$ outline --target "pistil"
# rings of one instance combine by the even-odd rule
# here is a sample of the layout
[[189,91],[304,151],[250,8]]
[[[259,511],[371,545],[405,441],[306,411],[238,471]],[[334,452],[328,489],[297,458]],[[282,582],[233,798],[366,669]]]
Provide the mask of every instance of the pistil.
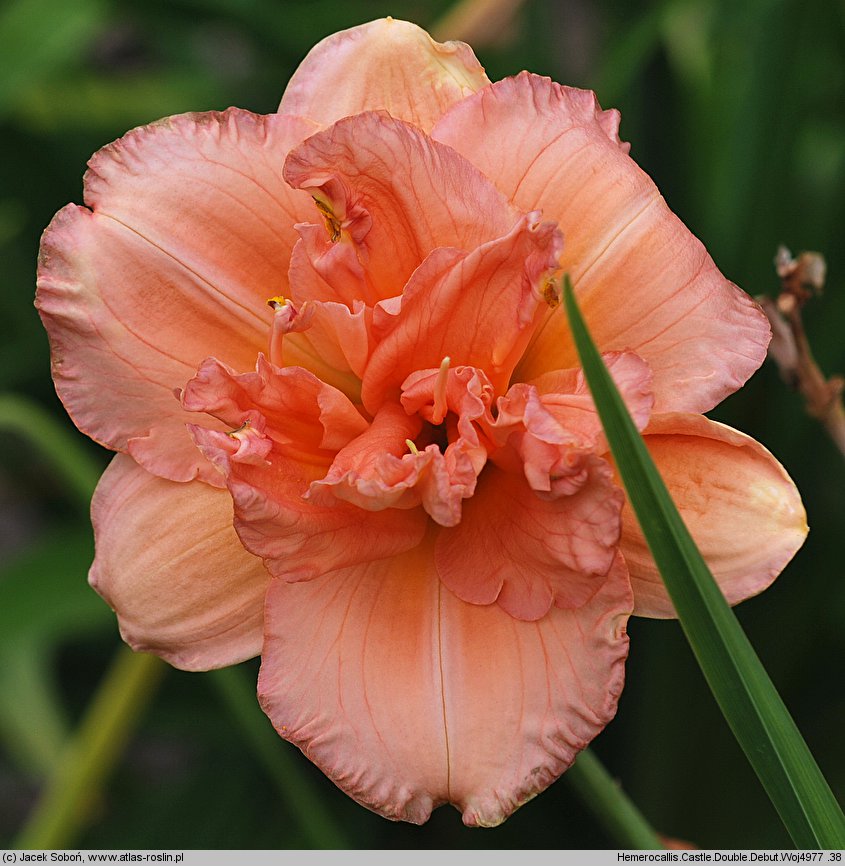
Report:
[[451,361],[448,355],[442,360],[433,389],[433,399],[432,422],[436,425],[442,422],[448,410],[447,401],[447,385],[449,368]]

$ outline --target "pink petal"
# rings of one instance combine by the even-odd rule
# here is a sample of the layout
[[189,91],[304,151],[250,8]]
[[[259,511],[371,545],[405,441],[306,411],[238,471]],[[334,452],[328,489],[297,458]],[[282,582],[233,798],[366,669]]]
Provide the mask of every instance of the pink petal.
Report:
[[[416,440],[420,448],[424,448],[418,459],[429,460],[420,484],[423,508],[442,526],[455,526],[460,522],[462,500],[471,497],[474,493],[478,476],[486,463],[491,444],[484,433],[493,423],[491,412],[493,388],[483,371],[470,367],[451,368],[446,361],[438,370],[422,370],[412,373],[402,385],[401,403],[405,411],[422,417],[429,425]],[[438,433],[444,438],[437,442]]]
[[576,492],[555,499],[539,498],[519,473],[509,473],[489,465],[481,477],[474,496],[464,504],[461,522],[453,530],[439,534],[434,555],[438,573],[446,586],[464,601],[486,605],[496,600],[510,615],[523,620],[539,620],[554,603],[561,607],[580,607],[597,592],[614,559],[620,531],[620,512],[625,498],[612,482],[610,467],[596,456],[586,457],[588,477]]
[[[733,605],[762,591],[773,581],[801,546],[808,531],[805,512],[797,490],[783,468],[766,449],[750,437],[701,416],[670,413],[654,417],[644,434],[647,446],[681,514],[729,603]],[[660,618],[675,617],[676,613],[628,504],[624,509],[621,548],[629,567],[636,600],[635,614]]]
[[626,622],[632,603],[625,567],[619,560],[592,601],[575,611],[554,608],[538,623],[521,623],[501,611],[497,604],[482,608],[464,604],[444,590],[441,615],[447,728],[449,732],[451,800],[463,809],[463,821],[470,826],[494,826],[554,781],[615,715],[616,703],[622,688],[627,647]]
[[[228,427],[239,428],[247,421],[254,423],[258,417],[279,450],[289,456],[302,457],[316,464],[330,464],[333,454],[367,429],[367,423],[347,397],[309,372],[299,367],[277,368],[260,355],[254,373],[238,374],[212,357],[204,361],[194,378],[186,385],[182,398],[184,407],[193,412],[203,412],[221,420]],[[190,420],[199,422],[195,414]]]
[[[559,86],[549,80],[525,73],[495,84],[455,106],[436,126],[432,135],[467,156],[522,210],[542,209],[545,218],[558,221],[566,241],[561,266],[570,273],[591,332],[602,351],[631,350],[642,356],[653,369],[656,410],[706,411],[741,385],[763,361],[769,337],[768,322],[755,303],[720,274],[704,247],[669,210],[651,179],[630,159],[615,134],[616,112],[601,112],[593,93]],[[526,382],[548,371],[576,366],[577,359],[562,309],[553,311],[520,365],[516,375]]]
[[538,222],[531,214],[519,219],[507,234],[465,255],[446,249],[436,251],[417,269],[404,291],[399,310],[390,322],[385,315],[380,342],[374,349],[363,379],[362,399],[371,413],[414,371],[438,367],[447,356],[453,365],[483,369],[497,393],[503,393],[515,365],[532,335],[543,302],[542,287],[557,264],[561,241],[554,224]]
[[298,746],[352,797],[385,817],[423,823],[437,804],[453,802],[468,825],[495,825],[550,784],[613,716],[622,683],[627,644],[625,625],[632,598],[623,565],[616,567],[591,602],[576,611],[553,610],[538,623],[518,622],[496,605],[480,606],[464,603],[444,588],[433,572],[431,540],[400,557],[332,574],[306,584],[275,583],[268,596],[266,638],[259,684],[260,701],[281,735]]
[[[497,418],[490,431],[493,441],[507,448],[495,453],[494,460],[504,468],[513,468],[512,451],[518,456],[530,485],[541,497],[555,497],[575,492],[584,481],[589,463],[583,457],[593,452],[602,453],[608,450],[602,426],[581,370],[563,370],[545,374],[532,385],[517,383],[499,400]],[[632,353],[608,353],[604,359],[639,429],[647,424],[653,400],[650,389],[651,373],[644,361]]]
[[368,511],[381,511],[387,508],[410,508],[420,504],[420,497],[414,489],[417,477],[415,456],[409,453],[407,442],[415,438],[421,427],[420,418],[408,415],[398,404],[386,404],[365,431],[338,452],[332,465],[325,477],[313,483],[306,498],[312,502],[330,505],[337,500],[348,501]]
[[301,368],[277,368],[259,357],[256,373],[236,374],[212,358],[205,362],[194,379],[184,388],[183,405],[198,413],[205,412],[235,428],[225,434],[202,425],[202,414],[194,416],[201,423],[188,426],[203,455],[223,474],[235,504],[235,527],[246,549],[262,557],[272,574],[290,581],[305,580],[334,569],[401,552],[418,543],[425,531],[425,514],[392,509],[376,515],[335,499],[328,504],[305,501],[311,483],[324,477],[336,455],[368,429],[366,421],[344,395]]
[[296,236],[292,226],[309,198],[288,188],[279,175],[287,150],[315,129],[310,122],[290,117],[261,117],[233,109],[226,112],[173,117],[131,132],[93,156],[85,183],[85,202],[91,210],[70,205],[58,213],[43,237],[40,257],[37,304],[50,336],[57,391],[81,430],[113,449],[130,451],[149,471],[179,481],[198,476],[214,484],[218,477],[192,445],[183,427],[187,418],[172,393],[190,377],[200,361],[212,353],[238,368],[251,367],[257,351],[266,348],[273,314],[266,305],[267,298],[286,289],[287,266]]
[[96,557],[90,573],[90,583],[118,613],[122,638],[137,651],[156,653],[175,666],[187,670],[203,670],[235,664],[258,654],[261,650],[264,597],[270,578],[260,561],[244,550],[232,527],[232,503],[227,493],[197,482],[181,484],[157,478],[138,466],[130,457],[117,454],[99,482],[92,503],[92,519],[95,531]]
[[354,299],[362,299],[370,305],[398,294],[416,267],[437,247],[471,250],[509,231],[518,214],[495,188],[470,162],[451,149],[431,140],[417,128],[381,113],[372,112],[347,118],[312,136],[288,154],[283,176],[295,188],[310,191],[318,201],[312,216],[319,224],[300,226],[306,262],[299,262],[300,249],[292,262],[291,281],[295,301],[313,297],[311,266],[332,289],[332,295],[321,294],[320,300],[337,300],[351,307]]
[[490,82],[469,46],[459,42],[436,43],[423,29],[404,21],[386,18],[333,34],[312,48],[289,82],[279,108],[282,113],[306,116],[327,125],[345,116],[375,109],[385,109],[394,116],[428,130],[449,106]]
[[[275,310],[269,341],[269,359],[277,367],[296,365],[317,375],[320,379],[343,393],[355,402],[360,403],[360,378],[369,358],[371,312],[361,300],[353,300],[349,308],[343,303],[310,300],[294,303],[291,298],[275,297],[268,300],[268,305]],[[312,269],[311,276],[318,277],[310,287],[319,288],[320,279]],[[294,256],[301,245],[296,244]],[[325,296],[333,294],[330,289]]]
[[243,447],[230,436],[193,425],[191,431],[200,449],[224,474],[234,502],[236,531],[247,550],[263,558],[272,575],[288,581],[308,580],[335,569],[394,555],[416,546],[425,533],[426,515],[419,508],[408,511],[393,509],[372,513],[345,502],[322,505],[307,501],[304,497],[312,483],[324,476],[327,466],[303,458],[297,459],[285,455],[275,444],[265,460],[239,459]]
[[[604,441],[603,430],[582,370],[578,369],[560,370],[547,373],[532,381],[548,411],[552,412],[557,420],[569,430],[576,431],[600,450],[606,450],[600,446]],[[654,403],[652,372],[642,358],[631,352],[612,352],[601,355],[638,429],[643,429],[648,422]]]
[[463,438],[449,444],[444,453],[436,442],[411,452],[409,444],[420,430],[420,418],[407,416],[396,404],[385,404],[376,416],[370,429],[340,452],[324,479],[313,482],[306,497],[310,502],[328,506],[339,500],[349,502],[369,511],[382,511],[387,508],[411,509],[419,505],[441,526],[455,526],[461,521],[461,501],[473,495],[478,475],[486,460],[486,450]]
[[335,302],[307,301],[305,306],[312,314],[309,327],[301,332],[286,334],[283,356],[284,364],[296,363],[317,373],[322,380],[340,390],[356,403],[360,403],[360,380],[369,358],[371,341],[370,334],[371,311],[359,300],[355,300],[351,307]]
[[[512,471],[522,470],[532,490],[542,498],[556,498],[576,492],[588,479],[589,462],[584,458],[593,452],[598,433],[594,437],[586,436],[577,427],[566,423],[566,411],[570,406],[547,406],[534,387],[517,382],[499,402],[499,411],[492,433],[494,441],[504,447],[493,454],[493,460],[502,468]],[[572,395],[563,394],[561,402]],[[561,408],[565,411],[561,413],[553,411]]]

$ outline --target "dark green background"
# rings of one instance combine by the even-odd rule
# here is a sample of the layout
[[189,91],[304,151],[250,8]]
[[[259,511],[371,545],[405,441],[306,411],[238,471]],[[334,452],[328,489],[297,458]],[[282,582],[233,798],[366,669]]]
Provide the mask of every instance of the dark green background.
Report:
[[[566,83],[596,89],[603,106],[622,109],[622,137],[632,143],[632,155],[654,178],[672,207],[704,241],[724,273],[752,294],[777,290],[771,261],[778,244],[823,251],[829,262],[829,289],[805,314],[817,359],[827,372],[845,370],[845,250],[845,5],[839,0],[683,0],[649,3],[638,0],[528,1],[496,43],[475,46],[492,79],[527,68]],[[0,365],[0,393],[29,396],[71,429],[51,387],[46,339],[32,305],[38,236],[57,208],[81,198],[81,177],[89,154],[130,128],[172,113],[234,106],[273,112],[289,75],[310,46],[325,34],[390,13],[429,27],[449,8],[444,2],[353,2],[334,0],[6,0],[0,7]],[[93,547],[87,515],[25,435],[0,430],[0,842],[8,844],[24,820],[64,731],[78,719],[118,644],[115,619],[84,582]],[[770,591],[738,608],[739,615],[840,800],[845,799],[845,583],[842,563],[845,461],[767,364],[744,390],[711,414],[757,437],[783,461],[803,492],[812,531],[806,545]],[[290,848],[308,844],[206,676],[171,671],[151,703],[79,846],[114,848]],[[788,847],[788,838],[717,711],[675,623],[632,620],[628,680],[617,718],[595,742],[595,749],[660,832],[706,847]],[[561,780],[495,831],[467,831],[452,808],[440,809],[424,828],[391,824],[358,807],[295,753],[354,847],[615,848]],[[104,466],[109,456],[84,440],[92,456]]]

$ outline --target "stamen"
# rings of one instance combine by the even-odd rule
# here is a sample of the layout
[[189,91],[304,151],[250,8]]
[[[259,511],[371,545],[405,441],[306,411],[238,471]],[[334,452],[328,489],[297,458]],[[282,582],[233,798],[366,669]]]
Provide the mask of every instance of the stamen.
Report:
[[433,404],[432,423],[437,424],[442,422],[448,410],[446,392],[449,368],[451,361],[449,356],[446,356],[441,363],[434,386],[433,391],[434,402]]
[[267,303],[275,310],[276,314],[273,318],[273,323],[270,327],[270,346],[267,353],[271,363],[278,367],[284,367],[284,357],[282,353],[282,347],[287,329],[288,316],[284,315],[287,302],[282,296],[271,298]]
[[308,301],[303,302],[302,306],[298,309],[289,298],[279,295],[268,299],[267,304],[273,309],[275,314],[271,328],[268,354],[270,362],[274,365],[280,367],[284,366],[283,351],[283,340],[285,335],[292,332],[300,332],[309,328],[315,312],[315,306]]
[[242,433],[248,429],[251,425],[250,419],[246,419],[241,426],[225,433],[229,438],[241,439],[242,437],[238,435]]
[[261,432],[262,423],[259,419],[259,425],[254,427],[250,419],[246,419],[240,427],[226,432],[226,435],[237,443],[237,448],[231,455],[231,459],[238,462],[261,465],[266,464],[268,455],[272,447],[272,441]]
[[559,306],[561,301],[560,292],[557,286],[553,280],[550,279],[546,281],[543,289],[542,296],[545,301],[552,310]]
[[341,223],[337,218],[328,204],[314,197],[312,198],[324,219],[326,228],[329,234],[331,243],[335,243],[341,238]]
[[413,441],[409,439],[406,439],[405,442],[412,454],[417,455],[420,453],[417,447]]
[[296,313],[295,309],[288,299],[281,295],[268,298],[267,303],[275,312],[270,334],[268,356],[271,363],[278,367],[284,366],[283,357],[283,342],[284,336],[290,329],[290,322]]

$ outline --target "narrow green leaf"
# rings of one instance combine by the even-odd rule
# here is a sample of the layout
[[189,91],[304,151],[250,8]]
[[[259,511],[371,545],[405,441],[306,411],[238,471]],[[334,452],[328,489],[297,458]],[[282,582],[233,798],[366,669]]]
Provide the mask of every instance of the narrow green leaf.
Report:
[[28,397],[3,392],[0,396],[0,434],[11,433],[24,439],[37,449],[55,472],[58,479],[74,497],[81,509],[88,514],[92,494],[102,470],[82,444],[82,439],[69,425],[57,420],[50,413]]
[[230,710],[253,753],[275,785],[286,807],[310,842],[312,848],[341,849],[350,847],[350,841],[341,825],[336,821],[302,766],[302,757],[295,753],[295,749],[277,735],[267,717],[261,710],[256,698],[254,683],[248,683],[242,669],[232,667],[210,671],[206,675]]
[[0,740],[19,766],[35,777],[46,776],[58,758],[67,735],[68,725],[58,692],[55,687],[51,666],[52,660],[43,648],[28,642],[24,642],[0,649]]
[[103,792],[103,788],[140,720],[141,714],[153,695],[166,666],[157,656],[135,653],[121,645],[81,723],[67,743],[46,784],[40,800],[12,847],[19,849],[60,849],[74,844],[84,830]]
[[108,607],[87,584],[86,576],[93,554],[93,545],[88,532],[82,533],[76,524],[52,528],[35,539],[30,549],[0,569],[0,739],[23,768],[45,776],[55,764],[68,730],[53,664],[54,651],[65,641],[113,628],[113,616]]
[[564,777],[615,842],[624,848],[648,850],[657,850],[665,847],[664,843],[620,785],[610,774],[593,752],[589,749],[583,749]]
[[688,532],[590,336],[577,305],[568,276],[564,281],[564,301],[578,353],[613,455],[631,503],[676,610],[683,629],[718,704],[796,845],[804,849],[840,849],[845,847],[845,817],[801,735]]

